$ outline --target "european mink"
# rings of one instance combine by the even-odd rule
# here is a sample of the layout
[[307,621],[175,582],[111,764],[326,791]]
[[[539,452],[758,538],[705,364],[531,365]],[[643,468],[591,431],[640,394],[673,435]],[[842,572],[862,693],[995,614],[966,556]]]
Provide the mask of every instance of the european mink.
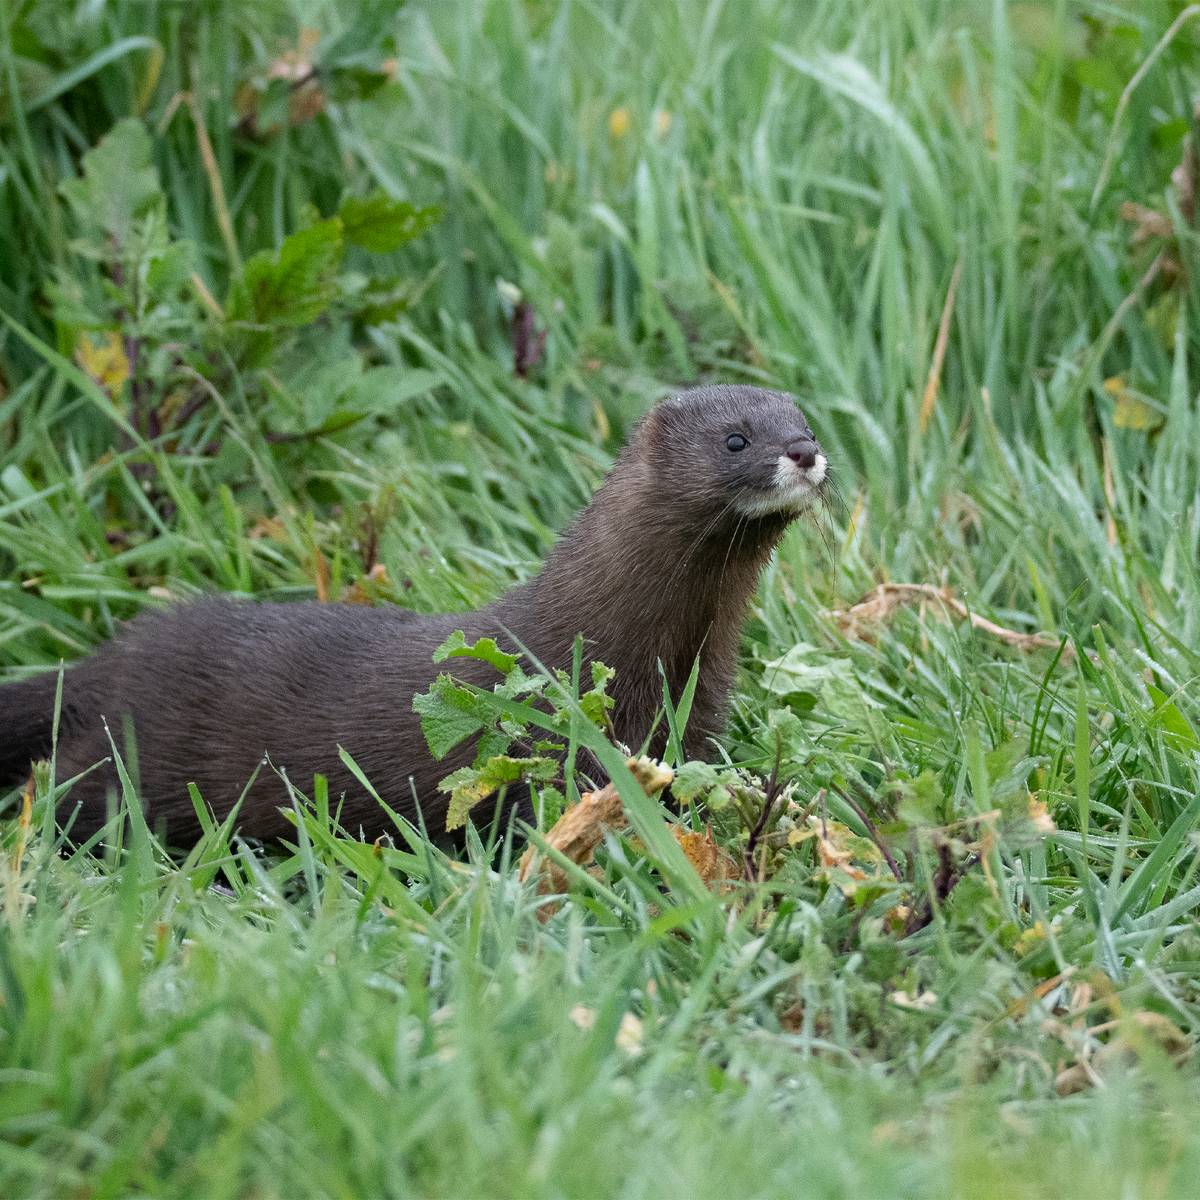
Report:
[[[447,799],[436,783],[474,754],[468,743],[439,762],[429,756],[411,700],[437,675],[432,653],[455,628],[511,646],[506,628],[547,666],[568,666],[576,634],[585,636],[585,655],[615,667],[613,724],[618,738],[635,749],[646,738],[662,701],[661,660],[672,695],[679,696],[699,653],[702,662],[684,746],[697,758],[723,726],[744,616],[761,569],[790,522],[819,497],[827,461],[791,395],[745,386],[714,386],[687,391],[661,402],[642,419],[601,487],[558,542],[538,575],[478,612],[420,615],[394,608],[208,599],[138,616],[114,640],[65,672],[58,752],[58,779],[68,779],[112,755],[103,717],[119,748],[130,720],[135,734],[137,778],[148,819],[175,846],[191,844],[201,833],[186,787],[193,781],[219,820],[227,814],[265,754],[303,791],[318,771],[328,778],[331,798],[344,794],[342,824],[371,838],[391,827],[386,815],[342,764],[336,748],[344,745],[384,801],[411,818],[419,805],[431,835],[442,832]],[[15,786],[27,776],[31,760],[49,755],[56,672],[0,687],[0,785]],[[264,766],[237,817],[242,834],[270,839],[293,832],[278,810],[289,801],[281,778]],[[80,806],[71,836],[86,838],[107,819],[107,793],[119,784],[109,761],[77,782],[62,803],[63,815]],[[486,664],[458,658],[453,672],[486,687],[498,678]]]

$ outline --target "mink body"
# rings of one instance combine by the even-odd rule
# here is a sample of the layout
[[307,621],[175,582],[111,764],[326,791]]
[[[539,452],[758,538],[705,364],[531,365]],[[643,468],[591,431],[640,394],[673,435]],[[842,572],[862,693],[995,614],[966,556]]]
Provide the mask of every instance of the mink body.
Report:
[[[267,756],[237,815],[241,832],[264,839],[289,835],[293,828],[278,810],[290,803],[280,771],[306,793],[316,772],[326,776],[346,828],[372,837],[389,830],[391,820],[340,761],[337,746],[344,746],[387,804],[437,834],[443,828],[447,798],[436,783],[475,754],[469,741],[438,762],[429,755],[411,699],[436,677],[433,651],[457,628],[471,641],[487,634],[511,649],[514,636],[546,666],[568,667],[576,634],[584,634],[585,658],[615,667],[613,724],[618,738],[635,749],[649,733],[662,700],[661,660],[672,695],[678,697],[699,654],[701,666],[684,750],[700,758],[724,723],[744,616],[760,572],[790,521],[820,495],[826,461],[792,396],[748,387],[714,387],[685,392],[658,405],[641,421],[601,488],[560,539],[538,575],[477,612],[423,615],[390,607],[204,600],[137,617],[90,658],[66,670],[57,762],[60,781],[95,767],[71,788],[60,815],[74,810],[73,838],[88,836],[107,820],[110,793],[119,787],[107,731],[122,750],[128,729],[135,734],[127,761],[151,824],[173,845],[188,845],[201,833],[187,789],[193,782],[218,819],[224,818]],[[0,687],[0,783],[12,786],[25,777],[31,760],[49,753],[56,672]],[[493,667],[455,658],[452,673],[486,687],[497,680]]]

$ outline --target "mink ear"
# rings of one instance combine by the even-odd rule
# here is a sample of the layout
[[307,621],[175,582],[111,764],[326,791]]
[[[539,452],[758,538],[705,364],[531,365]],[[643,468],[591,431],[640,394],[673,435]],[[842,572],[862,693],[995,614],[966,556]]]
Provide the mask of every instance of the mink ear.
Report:
[[655,406],[642,416],[634,429],[629,441],[648,448],[656,448],[660,446],[664,435],[666,424],[662,407]]
[[668,404],[660,402],[649,410],[640,420],[635,431],[635,436],[639,443],[647,447],[660,448],[665,444],[675,423],[675,414]]

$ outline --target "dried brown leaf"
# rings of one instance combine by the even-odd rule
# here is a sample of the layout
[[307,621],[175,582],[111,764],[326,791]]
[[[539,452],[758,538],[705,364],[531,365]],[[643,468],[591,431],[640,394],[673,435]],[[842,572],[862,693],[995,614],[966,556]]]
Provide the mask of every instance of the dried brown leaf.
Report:
[[737,861],[717,844],[709,827],[702,832],[692,832],[679,825],[673,825],[670,830],[689,861],[706,886],[711,890],[719,892],[726,891],[742,873]]
[[[610,783],[594,792],[584,793],[579,802],[564,811],[545,837],[546,844],[581,867],[588,867],[595,850],[609,830],[619,831],[627,827],[628,819],[616,788]],[[520,859],[518,877],[522,882],[537,875],[539,894],[561,893],[567,890],[569,882],[568,874],[557,864],[540,853],[536,847],[530,845]],[[655,795],[669,785],[673,778],[673,771],[661,764],[645,757],[628,760],[628,765],[647,795]],[[544,921],[554,911],[554,907],[543,907],[538,914]]]

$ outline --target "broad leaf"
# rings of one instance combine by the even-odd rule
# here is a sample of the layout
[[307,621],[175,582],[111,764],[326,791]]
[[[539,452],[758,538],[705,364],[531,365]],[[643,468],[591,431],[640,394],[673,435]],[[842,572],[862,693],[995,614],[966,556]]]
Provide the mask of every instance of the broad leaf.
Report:
[[326,311],[334,299],[337,270],[343,254],[343,239],[340,219],[333,218],[316,223],[289,236],[276,254],[260,252],[247,261],[241,276],[232,289],[227,309],[230,321],[249,323],[261,327],[277,326],[298,327],[311,323]]
[[482,637],[472,644],[468,644],[462,631],[457,629],[437,649],[433,655],[433,661],[440,663],[449,658],[468,658],[486,662],[505,675],[516,666],[519,656],[500,650],[492,637]]
[[395,200],[380,191],[363,198],[351,197],[344,201],[339,211],[346,241],[375,253],[389,252],[418,236],[438,221],[441,211],[433,206],[419,208],[406,201]]

